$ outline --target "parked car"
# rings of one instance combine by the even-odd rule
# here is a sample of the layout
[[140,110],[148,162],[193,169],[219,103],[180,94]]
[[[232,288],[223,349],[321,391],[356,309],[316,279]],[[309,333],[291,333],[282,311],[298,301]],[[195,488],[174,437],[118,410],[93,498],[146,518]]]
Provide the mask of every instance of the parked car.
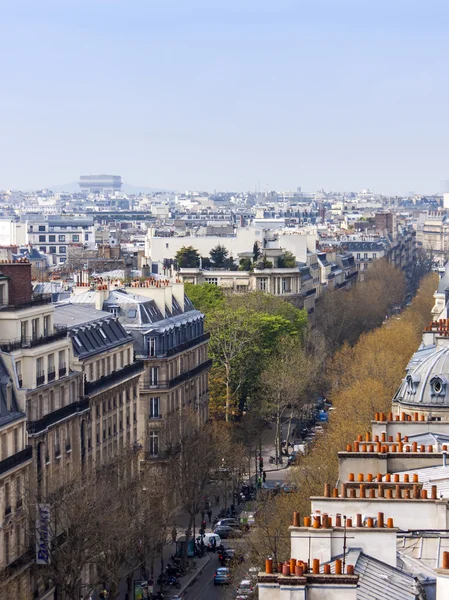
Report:
[[230,584],[232,580],[231,573],[230,569],[226,567],[220,567],[215,571],[214,578],[214,585],[228,585]]
[[240,583],[237,589],[237,596],[241,596],[246,597],[250,596],[254,590],[254,584],[251,580],[247,579],[243,579]]
[[214,532],[216,535],[217,533],[220,538],[224,539],[241,537],[242,533],[239,529],[233,528],[227,525],[223,525],[225,526],[217,526],[214,528]]
[[225,519],[221,519],[214,525],[214,529],[218,526],[229,526],[233,528],[239,528],[241,524],[240,523],[237,519],[229,518],[223,518]]
[[237,552],[235,548],[226,548],[221,552],[219,553],[218,558],[224,567],[232,561],[237,561],[241,562],[245,559],[242,554]]
[[212,539],[215,538],[215,547],[218,548],[221,544],[221,538],[219,534],[220,533],[213,531],[215,532],[206,532],[203,536],[199,535],[196,537],[196,541],[199,545],[201,542],[201,537],[203,540],[203,542],[208,551],[212,550]]

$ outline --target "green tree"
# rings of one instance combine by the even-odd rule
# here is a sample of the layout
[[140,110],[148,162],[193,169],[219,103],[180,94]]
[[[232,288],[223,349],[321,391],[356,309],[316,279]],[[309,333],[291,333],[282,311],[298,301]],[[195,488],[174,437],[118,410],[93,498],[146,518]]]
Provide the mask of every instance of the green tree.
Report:
[[264,254],[263,257],[254,264],[255,268],[260,269],[268,269],[273,267],[273,263],[267,259],[266,254]]
[[278,263],[279,268],[292,268],[296,267],[296,258],[290,251],[286,251],[283,256],[279,258]]
[[178,268],[194,268],[199,266],[200,260],[200,256],[197,250],[190,246],[184,246],[178,250],[175,255],[175,260],[177,260]]
[[213,310],[222,306],[224,302],[224,294],[222,288],[216,285],[207,283],[197,285],[190,283],[185,283],[185,290],[186,294],[193,304],[196,309],[206,314]]
[[210,353],[214,360],[216,365],[223,370],[223,379],[225,390],[225,401],[224,412],[225,420],[229,421],[232,413],[236,408],[239,390],[246,378],[247,372],[247,364],[244,359],[249,351],[254,349],[257,337],[258,331],[254,314],[243,307],[231,310],[226,306],[213,310],[208,316],[208,326],[211,334],[209,347]]
[[210,254],[210,258],[216,268],[223,268],[226,266],[229,253],[225,246],[220,244],[211,249]]
[[239,270],[242,271],[251,271],[252,269],[252,260],[249,258],[241,258],[239,262]]

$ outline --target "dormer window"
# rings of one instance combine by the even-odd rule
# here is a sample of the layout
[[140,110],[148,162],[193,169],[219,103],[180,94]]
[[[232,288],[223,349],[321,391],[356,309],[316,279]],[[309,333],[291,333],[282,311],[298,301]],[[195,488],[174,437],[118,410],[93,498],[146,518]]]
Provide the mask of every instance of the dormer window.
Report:
[[434,376],[430,381],[431,392],[431,396],[442,397],[440,396],[445,396],[446,392],[446,387],[448,382],[446,378],[441,376]]

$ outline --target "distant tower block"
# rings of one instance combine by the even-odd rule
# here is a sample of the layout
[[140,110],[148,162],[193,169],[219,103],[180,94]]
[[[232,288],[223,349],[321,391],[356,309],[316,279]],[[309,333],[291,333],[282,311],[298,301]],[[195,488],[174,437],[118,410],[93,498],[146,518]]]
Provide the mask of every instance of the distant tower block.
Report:
[[90,175],[80,176],[79,185],[82,191],[90,193],[105,193],[120,192],[122,184],[121,176],[101,174],[103,175]]

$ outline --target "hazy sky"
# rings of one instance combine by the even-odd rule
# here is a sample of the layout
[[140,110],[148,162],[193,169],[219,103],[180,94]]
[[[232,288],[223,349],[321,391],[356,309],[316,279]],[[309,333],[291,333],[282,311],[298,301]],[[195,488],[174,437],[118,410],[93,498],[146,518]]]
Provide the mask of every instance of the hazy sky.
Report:
[[389,193],[438,191],[440,178],[449,176],[449,2],[440,0],[0,0],[0,188],[34,188],[76,181],[80,174],[99,173],[120,174],[127,183],[172,189],[235,190],[254,189],[260,180],[260,189],[314,189],[355,190],[367,187]]

